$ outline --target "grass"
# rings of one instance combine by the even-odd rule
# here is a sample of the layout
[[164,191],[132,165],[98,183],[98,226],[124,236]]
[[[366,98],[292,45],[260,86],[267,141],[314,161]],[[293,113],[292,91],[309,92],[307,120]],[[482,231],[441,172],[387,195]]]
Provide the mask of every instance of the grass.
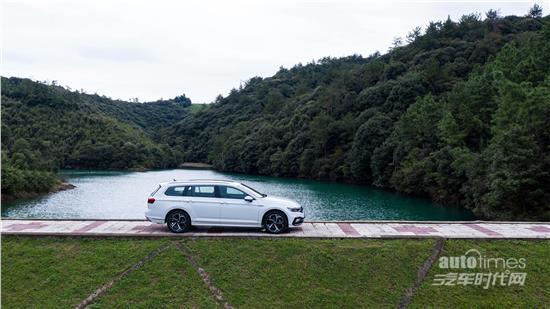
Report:
[[480,241],[466,240],[455,240],[447,242],[440,256],[460,256],[470,249],[476,249],[484,256],[489,257],[516,258],[526,258],[526,265],[524,269],[515,268],[514,272],[526,272],[527,275],[524,286],[513,285],[509,286],[499,286],[498,281],[496,286],[485,289],[481,286],[470,285],[464,286],[439,286],[433,285],[436,274],[445,274],[451,272],[471,272],[475,273],[502,272],[506,270],[501,267],[486,269],[475,268],[471,270],[452,270],[439,268],[439,264],[434,266],[414,299],[413,308],[461,306],[467,303],[473,304],[477,307],[490,308],[542,308],[550,305],[550,241],[525,241],[503,240]]
[[199,262],[211,275],[216,285],[225,292],[231,304],[237,307],[252,308],[263,307],[267,304],[274,307],[316,307],[321,304],[326,307],[357,307],[361,306],[394,307],[399,301],[405,290],[416,275],[416,270],[428,256],[433,245],[434,240],[389,240],[385,241],[373,240],[319,240],[291,239],[282,241],[264,240],[251,241],[247,240],[200,240],[189,244],[194,256],[198,257]]
[[[213,284],[222,290],[225,300],[236,308],[281,307],[295,308],[302,307],[351,308],[360,307],[383,308],[395,308],[406,290],[415,280],[418,269],[430,254],[435,240],[378,240],[234,239],[213,240],[200,239],[195,241],[180,240],[200,266],[208,273]],[[174,239],[81,238],[25,237],[4,236],[2,243],[2,307],[9,308],[38,307],[73,307],[95,290],[163,244],[172,243]],[[550,303],[550,268],[547,262],[550,251],[549,241],[523,241],[501,240],[486,241],[447,240],[442,256],[458,256],[470,249],[476,249],[488,257],[527,257],[527,278],[525,286],[484,289],[478,286],[435,286],[431,284],[436,275],[449,272],[434,265],[413,299],[411,307],[543,307]],[[101,296],[92,303],[92,307],[183,307],[209,308],[220,307],[192,265],[175,247],[170,248],[117,282]]]
[[10,237],[2,236],[2,258],[1,262],[2,286],[1,294],[2,298],[2,307],[9,308],[22,307],[31,308],[74,307],[91,293],[116,275],[137,262],[150,252],[159,247],[162,241],[156,240],[134,240],[100,239],[47,238]]
[[116,307],[149,308],[167,307],[204,308],[215,308],[217,305],[206,286],[201,280],[194,268],[189,264],[184,256],[177,249],[172,246],[153,260],[123,279],[112,287],[105,295],[99,298],[97,302],[92,304],[91,308],[112,308]]

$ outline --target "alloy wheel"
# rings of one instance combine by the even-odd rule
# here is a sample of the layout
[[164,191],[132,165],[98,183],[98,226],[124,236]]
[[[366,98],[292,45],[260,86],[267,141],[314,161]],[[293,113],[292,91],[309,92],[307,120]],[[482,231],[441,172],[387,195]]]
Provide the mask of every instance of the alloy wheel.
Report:
[[179,212],[176,212],[171,215],[169,219],[168,224],[170,228],[173,232],[181,232],[187,229],[187,219],[185,215]]
[[277,213],[273,213],[268,215],[265,226],[268,231],[272,233],[279,233],[285,229],[285,220],[281,214]]

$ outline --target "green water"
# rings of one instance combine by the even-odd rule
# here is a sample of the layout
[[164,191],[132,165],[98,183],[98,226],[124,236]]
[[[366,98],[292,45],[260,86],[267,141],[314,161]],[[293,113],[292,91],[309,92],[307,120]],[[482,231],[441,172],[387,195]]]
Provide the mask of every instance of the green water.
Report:
[[71,183],[76,185],[76,189],[50,194],[36,199],[2,204],[2,217],[63,218],[144,219],[147,197],[160,183],[174,179],[234,179],[245,183],[266,194],[287,197],[295,200],[305,207],[307,220],[474,220],[475,218],[471,212],[460,208],[446,207],[433,203],[428,200],[409,197],[365,186],[282,178],[221,173],[209,170],[176,169],[142,172],[64,171],[63,176]]

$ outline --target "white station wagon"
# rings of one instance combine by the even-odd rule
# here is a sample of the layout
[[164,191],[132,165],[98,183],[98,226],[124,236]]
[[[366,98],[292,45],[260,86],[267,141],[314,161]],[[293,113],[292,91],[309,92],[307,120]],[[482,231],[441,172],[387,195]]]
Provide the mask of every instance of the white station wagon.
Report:
[[263,194],[242,183],[226,180],[202,180],[175,181],[163,183],[151,194],[147,201],[148,207],[146,218],[152,222],[162,224],[166,223],[171,232],[182,233],[187,231],[193,226],[213,226],[254,227],[263,228],[269,233],[280,233],[286,231],[289,227],[301,225],[305,218],[303,209],[297,202],[287,199]]

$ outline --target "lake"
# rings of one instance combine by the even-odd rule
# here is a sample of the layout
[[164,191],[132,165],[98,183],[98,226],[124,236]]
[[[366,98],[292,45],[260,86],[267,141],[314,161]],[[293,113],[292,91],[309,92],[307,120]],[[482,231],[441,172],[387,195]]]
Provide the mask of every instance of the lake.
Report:
[[295,200],[305,207],[307,220],[475,220],[475,216],[469,211],[461,208],[441,206],[428,200],[400,195],[371,187],[365,186],[296,179],[223,173],[210,170],[175,169],[141,172],[86,171],[78,170],[63,171],[62,176],[77,187],[74,189],[46,195],[39,198],[2,204],[2,216],[21,218],[85,218],[118,219],[144,219],[147,197],[157,187],[158,183],[172,180],[199,179],[234,179],[245,183],[266,194],[287,197]]

